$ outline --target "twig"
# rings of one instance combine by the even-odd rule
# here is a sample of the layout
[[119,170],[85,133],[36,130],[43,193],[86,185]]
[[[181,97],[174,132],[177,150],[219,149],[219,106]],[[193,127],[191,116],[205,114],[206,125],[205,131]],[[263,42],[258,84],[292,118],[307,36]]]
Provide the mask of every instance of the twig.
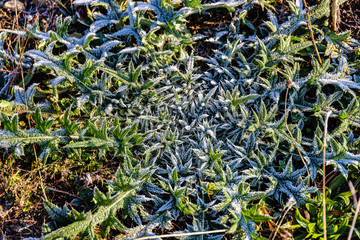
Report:
[[[303,158],[297,143],[292,134],[290,130],[289,129],[287,122],[287,101],[289,89],[290,89],[292,85],[292,81],[289,79],[286,84],[286,88],[285,103],[285,110],[284,108],[285,114],[285,122],[286,128],[288,132],[295,144],[301,159],[306,169],[308,176],[310,176],[310,174],[306,163],[304,159]],[[309,183],[310,185],[310,180]]]
[[312,42],[320,65],[322,65],[322,61],[318,50],[316,44],[313,31],[312,29],[311,20],[309,13],[309,10],[307,4],[305,0],[302,0],[304,7],[306,11],[307,25],[310,32]]
[[[224,230],[220,230],[204,231],[200,232],[184,233],[169,234],[159,235],[154,236],[142,237],[134,239],[135,240],[146,240],[150,239],[165,238],[173,237],[188,236],[201,235],[205,234],[222,233],[226,232],[228,230],[222,229]],[[115,238],[118,239],[120,238]]]
[[338,11],[338,0],[332,0],[331,5],[331,11],[332,21],[331,25],[332,31],[336,32],[337,31],[337,27],[338,13],[337,15]]
[[[356,220],[358,216],[360,208],[360,198],[358,201],[356,198],[356,193],[351,181],[349,181],[349,185],[351,190],[354,197],[354,200],[356,207],[355,213],[350,230],[347,240],[351,240],[354,229],[355,228]],[[356,203],[357,200],[357,205]]]
[[325,120],[324,132],[323,147],[323,184],[322,188],[323,200],[322,198],[323,206],[323,224],[324,240],[328,239],[327,238],[326,219],[326,195],[325,197],[326,191],[325,187],[326,177],[326,173],[325,175],[326,168],[325,170],[326,164],[326,142],[328,127],[328,120],[332,112],[331,109],[327,114]]

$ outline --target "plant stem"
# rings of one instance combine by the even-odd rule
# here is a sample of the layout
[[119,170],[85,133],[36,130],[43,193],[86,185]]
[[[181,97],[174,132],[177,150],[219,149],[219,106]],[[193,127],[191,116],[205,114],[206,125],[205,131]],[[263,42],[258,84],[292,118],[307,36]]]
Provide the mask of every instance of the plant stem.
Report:
[[325,120],[324,132],[323,147],[323,184],[322,188],[323,200],[322,198],[323,204],[323,224],[324,240],[328,239],[327,238],[326,219],[326,195],[325,197],[326,191],[325,187],[326,179],[326,168],[325,170],[326,164],[326,142],[328,126],[328,120],[332,112],[333,111],[328,111]]
[[[188,236],[201,235],[206,234],[219,233],[223,233],[227,231],[228,230],[222,229],[224,230],[218,230],[206,231],[198,232],[184,233],[168,234],[160,235],[145,237],[137,238],[133,240],[142,240],[153,239],[164,238],[175,237]],[[115,239],[119,239],[121,238],[117,238]]]
[[337,15],[338,11],[338,0],[332,0],[331,5],[331,11],[332,21],[331,25],[332,31],[336,32],[337,30],[337,25],[338,13]]
[[350,230],[347,240],[351,240],[352,236],[355,226],[357,218],[359,213],[360,207],[360,199],[358,200],[357,201],[356,192],[353,185],[351,181],[349,181],[349,185],[353,195],[354,201],[355,206],[356,204],[356,208],[354,216]]
[[[20,32],[18,32],[18,37],[17,37],[19,48],[20,54],[19,63],[15,70],[16,72],[20,69],[21,76],[23,88],[24,90],[24,96],[26,109],[28,112],[29,107],[28,106],[28,100],[26,94],[25,82],[23,68],[22,64],[23,56],[24,55],[26,46],[29,39],[29,35],[26,39],[25,43],[23,47],[21,47],[21,39]],[[38,172],[39,173],[39,177],[41,189],[45,199],[48,200],[47,197],[44,187],[43,179],[41,173],[40,169]],[[38,165],[40,164],[39,161],[36,150],[35,145],[36,144],[32,144],[32,146],[35,158],[35,164]],[[17,30],[19,27],[19,17],[18,12],[16,6],[15,9],[15,14],[16,20],[15,18],[15,23],[17,26]],[[30,130],[31,128],[31,124],[30,117],[31,116],[27,117],[29,128]],[[15,0],[15,5],[17,5],[17,0]],[[13,76],[12,81],[13,82],[14,81],[14,77]]]
[[316,44],[313,31],[312,29],[311,20],[308,7],[306,1],[304,0],[302,0],[304,7],[306,11],[306,13],[307,25],[310,32],[312,42],[320,65],[322,65],[322,61],[318,50]]
[[276,236],[278,231],[279,231],[281,225],[285,217],[288,212],[293,206],[293,204],[294,206],[296,202],[292,202],[290,206],[289,204],[289,206],[285,211],[280,221],[277,226],[274,236],[273,235],[272,240],[274,240]]

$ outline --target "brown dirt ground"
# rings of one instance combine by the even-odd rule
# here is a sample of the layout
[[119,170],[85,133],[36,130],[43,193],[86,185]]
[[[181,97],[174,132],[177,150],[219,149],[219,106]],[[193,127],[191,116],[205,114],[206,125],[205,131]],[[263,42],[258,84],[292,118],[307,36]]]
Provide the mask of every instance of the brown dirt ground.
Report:
[[357,39],[360,40],[360,0],[349,0],[343,4],[340,8],[340,18],[341,20],[339,26],[339,30],[343,31],[350,30],[351,30],[352,36]]

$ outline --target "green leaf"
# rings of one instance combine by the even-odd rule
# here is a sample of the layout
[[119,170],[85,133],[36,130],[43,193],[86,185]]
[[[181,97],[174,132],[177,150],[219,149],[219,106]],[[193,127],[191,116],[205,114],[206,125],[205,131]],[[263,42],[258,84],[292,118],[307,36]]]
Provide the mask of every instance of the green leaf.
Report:
[[94,214],[88,213],[86,219],[79,221],[77,221],[67,226],[54,231],[42,237],[42,240],[47,240],[66,237],[74,237],[81,233],[87,233],[88,236],[94,238],[94,227],[99,224],[105,221],[110,217],[111,217],[115,214],[117,210],[121,208],[125,199],[135,193],[131,190],[126,192],[120,192],[113,196],[109,204],[105,206],[100,206]]
[[298,209],[296,209],[295,212],[295,218],[297,221],[301,226],[302,227],[307,229],[309,224],[311,223],[303,217],[300,213]]
[[260,96],[261,95],[256,94],[253,94],[245,96],[239,98],[232,101],[234,106],[236,107],[236,106],[240,104],[248,101],[252,99],[254,99]]

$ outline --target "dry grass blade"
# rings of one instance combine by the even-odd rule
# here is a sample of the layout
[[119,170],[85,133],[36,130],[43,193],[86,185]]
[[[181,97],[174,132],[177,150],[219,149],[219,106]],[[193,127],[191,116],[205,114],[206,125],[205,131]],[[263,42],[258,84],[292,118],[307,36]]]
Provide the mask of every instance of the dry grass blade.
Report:
[[[152,239],[165,238],[176,237],[187,236],[191,236],[207,234],[222,233],[224,233],[228,230],[222,229],[224,230],[215,230],[209,231],[197,232],[187,233],[169,234],[160,235],[154,236],[144,237],[133,239],[136,240],[145,240]],[[121,239],[121,237],[116,237],[116,239]]]
[[[17,40],[19,48],[20,57],[19,58],[19,63],[16,67],[13,73],[17,72],[20,73],[21,79],[22,87],[24,90],[24,95],[26,111],[29,111],[28,102],[28,100],[25,92],[26,88],[25,83],[24,70],[22,65],[23,59],[24,61],[24,56],[26,49],[26,47],[31,36],[27,36],[24,43],[21,41],[20,29],[19,18],[20,16],[18,11],[16,7],[15,9],[15,22],[14,20],[12,29],[17,31]],[[39,176],[40,184],[44,197],[47,201],[47,197],[44,186],[44,181],[40,169],[38,172]],[[39,166],[40,164],[35,146],[35,144],[32,144],[32,146],[35,158],[35,161],[33,166]],[[30,117],[27,117],[29,128],[31,128],[31,122]],[[15,79],[16,75],[14,75],[11,80],[10,86],[13,84],[13,83]],[[15,0],[15,5],[16,3],[17,0]],[[10,92],[11,86],[9,89]]]
[[357,201],[356,193],[355,189],[351,181],[349,181],[349,186],[352,192],[354,200],[354,202],[356,206],[356,208],[354,216],[350,230],[347,240],[351,240],[354,229],[355,228],[356,220],[358,216],[360,208],[360,199],[358,200]]
[[352,191],[353,200],[355,205],[357,205],[357,202],[356,191],[353,184],[351,180],[350,179],[348,183],[351,193]]
[[[20,49],[20,57],[19,64],[16,68],[16,72],[20,68],[22,83],[22,84],[24,91],[24,96],[26,108],[27,112],[29,109],[28,104],[28,100],[25,92],[26,88],[25,83],[24,73],[22,64],[24,54],[26,49],[25,48],[30,38],[30,36],[27,37],[23,47],[21,49],[21,38],[19,33],[18,35],[18,42]],[[38,171],[39,175],[40,184],[42,191],[45,200],[48,200],[45,190],[44,185],[44,181],[40,170]],[[40,163],[35,146],[35,144],[32,144],[33,152],[34,150],[35,162],[34,166],[35,165],[39,166],[41,164]],[[19,16],[17,10],[15,11],[16,15],[16,19],[17,29],[19,29]],[[27,118],[28,122],[29,128],[31,128],[31,124],[30,117]],[[14,79],[15,78],[11,79],[14,80]]]
[[48,190],[64,194],[68,195],[75,198],[78,196],[72,194],[65,191],[60,190],[50,187],[46,187],[47,190],[48,188]]
[[325,194],[326,194],[325,188],[326,178],[326,174],[325,170],[326,164],[326,142],[328,126],[328,120],[332,112],[333,111],[328,111],[325,120],[324,132],[323,147],[323,184],[322,189],[323,199],[322,197],[323,205],[323,222],[324,240],[328,239],[327,238],[326,219],[326,198]]
[[277,227],[273,237],[272,236],[272,240],[274,240],[277,234],[284,219],[286,215],[289,211],[296,203],[297,202],[292,202],[286,210],[283,215],[280,221],[277,225]]
[[307,25],[310,32],[312,42],[320,65],[322,65],[322,61],[318,50],[316,44],[313,31],[312,29],[311,20],[308,7],[306,2],[305,0],[301,0],[303,1],[304,8],[305,6],[306,13]]

